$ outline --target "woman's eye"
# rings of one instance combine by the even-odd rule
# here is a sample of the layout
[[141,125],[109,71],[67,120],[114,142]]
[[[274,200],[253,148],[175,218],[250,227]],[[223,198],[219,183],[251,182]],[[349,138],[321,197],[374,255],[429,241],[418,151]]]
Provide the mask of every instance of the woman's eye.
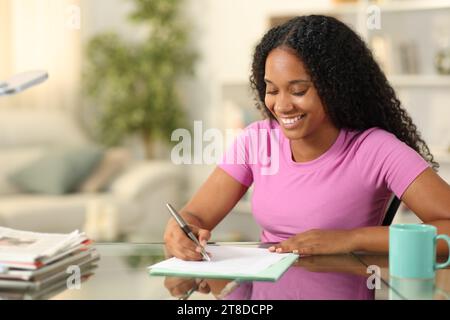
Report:
[[307,91],[303,91],[301,92],[294,92],[293,95],[298,96],[304,96],[305,95]]
[[276,95],[277,93],[277,91],[268,91],[267,90],[266,95]]

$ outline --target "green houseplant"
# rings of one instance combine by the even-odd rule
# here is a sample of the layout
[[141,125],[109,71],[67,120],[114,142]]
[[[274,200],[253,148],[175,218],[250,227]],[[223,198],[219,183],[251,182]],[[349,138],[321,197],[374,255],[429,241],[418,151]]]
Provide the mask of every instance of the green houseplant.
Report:
[[180,16],[180,8],[182,0],[127,0],[134,2],[134,9],[129,16],[130,20],[146,30],[146,38],[139,42],[123,39],[116,33],[104,33],[91,38],[87,46],[83,78],[83,87],[85,95],[88,99],[90,124],[87,125],[92,136],[105,145],[118,145],[126,138],[132,135],[139,135],[145,144],[148,158],[152,156],[152,144],[155,140],[170,141],[171,133],[177,128],[185,126],[185,118],[176,82],[184,75],[192,74],[196,55],[189,47],[188,29]]

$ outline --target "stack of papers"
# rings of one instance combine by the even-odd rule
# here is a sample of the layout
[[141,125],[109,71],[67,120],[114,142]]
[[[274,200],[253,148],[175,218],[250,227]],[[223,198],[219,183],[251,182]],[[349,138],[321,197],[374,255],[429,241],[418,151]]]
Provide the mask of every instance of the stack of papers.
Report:
[[0,298],[2,293],[13,290],[19,291],[30,290],[41,290],[62,285],[72,275],[70,271],[73,267],[77,267],[81,277],[86,277],[96,266],[92,264],[99,259],[98,253],[91,246],[91,241],[87,238],[85,234],[75,231],[69,234],[51,234],[27,232],[4,228],[0,227]]
[[215,278],[223,279],[265,281],[277,281],[286,270],[298,259],[298,255],[294,254],[281,254],[269,252],[267,249],[238,247],[230,246],[208,246],[205,250],[211,254],[211,261],[184,261],[176,258],[172,258],[149,267],[150,275],[162,276],[160,275],[170,276],[214,279]]

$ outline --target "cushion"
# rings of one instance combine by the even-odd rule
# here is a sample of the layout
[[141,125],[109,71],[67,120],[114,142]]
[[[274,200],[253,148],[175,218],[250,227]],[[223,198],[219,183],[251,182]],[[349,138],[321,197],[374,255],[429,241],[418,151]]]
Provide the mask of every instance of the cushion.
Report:
[[103,149],[93,146],[85,146],[81,147],[70,147],[54,149],[30,164],[22,168],[10,175],[10,181],[22,190],[26,192],[56,195],[66,194],[75,191],[80,184],[92,171],[101,159],[103,155]]
[[96,193],[101,192],[107,190],[112,181],[124,170],[131,160],[131,154],[127,149],[123,148],[113,148],[105,152],[102,160],[96,168],[92,173],[80,186],[78,191],[82,193]]
[[41,147],[28,147],[26,148],[0,148],[0,196],[15,194],[19,193],[20,191],[16,186],[9,181],[9,176],[16,171],[21,168],[35,161],[44,154],[46,149]]

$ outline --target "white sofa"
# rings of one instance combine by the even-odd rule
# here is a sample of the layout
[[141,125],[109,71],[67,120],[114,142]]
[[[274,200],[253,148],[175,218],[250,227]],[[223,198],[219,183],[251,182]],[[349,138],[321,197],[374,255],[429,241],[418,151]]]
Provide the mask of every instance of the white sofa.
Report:
[[[163,231],[168,217],[164,204],[169,201],[178,207],[182,202],[180,195],[186,181],[182,170],[169,162],[155,161],[136,161],[114,181],[108,192],[97,194],[74,194],[57,196],[22,193],[9,182],[8,177],[13,171],[41,156],[50,146],[65,145],[80,145],[89,143],[65,112],[0,109],[0,226],[39,232],[68,232],[78,229],[82,230],[87,227],[91,237],[97,240],[112,240],[120,235],[124,235],[129,239],[141,239],[147,241],[162,241]],[[103,227],[109,228],[106,233],[102,229],[103,234],[92,227],[93,218],[100,210],[104,210],[103,219]]]

